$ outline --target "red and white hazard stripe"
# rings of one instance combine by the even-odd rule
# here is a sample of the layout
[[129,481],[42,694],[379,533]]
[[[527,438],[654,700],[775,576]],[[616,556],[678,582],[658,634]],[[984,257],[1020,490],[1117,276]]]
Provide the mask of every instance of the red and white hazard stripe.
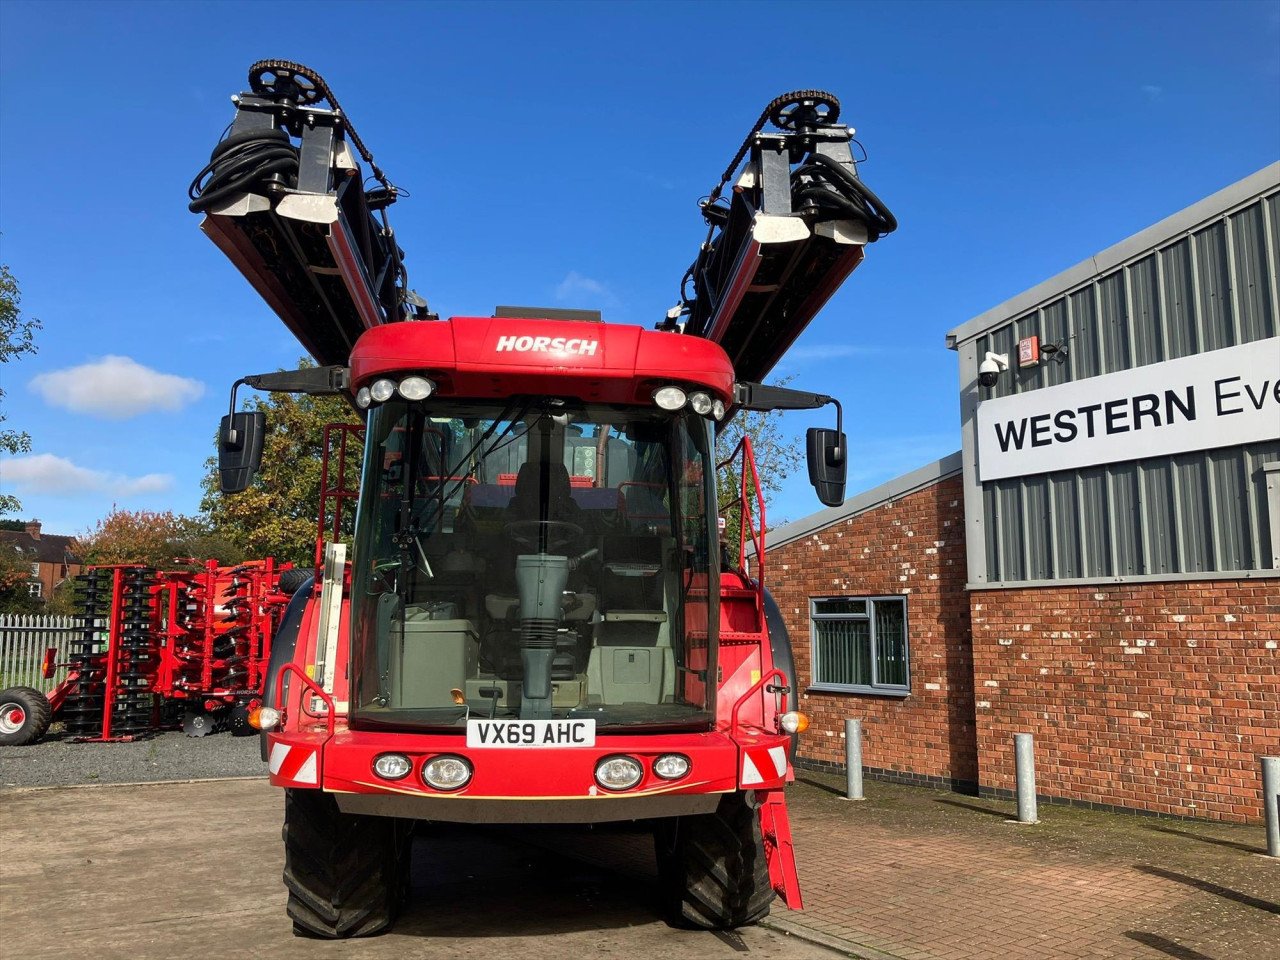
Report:
[[743,751],[742,773],[740,782],[742,786],[750,786],[778,780],[785,777],[787,765],[785,746],[777,746],[766,748],[748,748]]
[[318,785],[317,749],[276,742],[272,744],[269,756],[269,770],[272,777],[302,785],[314,786]]

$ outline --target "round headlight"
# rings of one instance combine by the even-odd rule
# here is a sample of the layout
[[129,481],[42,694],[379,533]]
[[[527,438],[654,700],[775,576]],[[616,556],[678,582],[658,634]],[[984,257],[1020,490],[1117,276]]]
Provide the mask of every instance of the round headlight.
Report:
[[784,732],[788,734],[794,734],[801,733],[808,729],[810,722],[807,716],[801,712],[793,711],[782,714],[780,721],[780,725]]
[[399,393],[406,400],[415,401],[425,399],[434,392],[435,386],[433,382],[426,378],[417,376],[410,376],[403,379],[398,386]]
[[695,392],[689,396],[689,405],[698,415],[705,416],[711,413],[713,408],[713,402],[710,396],[701,392]]
[[718,399],[713,402],[712,409],[712,414],[715,420],[719,421],[723,420],[726,412],[726,408],[724,403]]
[[413,766],[407,756],[391,753],[378,756],[373,763],[374,772],[380,777],[389,780],[400,780],[409,774]]
[[422,777],[427,784],[439,790],[450,791],[459,789],[466,785],[472,777],[473,769],[469,761],[460,756],[442,755],[432,759],[423,766]]
[[356,405],[363,409],[368,408],[372,401],[371,393],[368,387],[362,387],[357,392],[355,398]]
[[643,775],[643,769],[640,763],[631,757],[623,756],[606,757],[597,764],[595,775],[598,784],[608,790],[626,790],[639,783]]
[[376,381],[370,386],[370,394],[373,400],[379,402],[384,402],[392,397],[397,386],[393,380],[383,378]]
[[677,386],[665,386],[654,392],[653,399],[656,405],[665,410],[674,411],[682,409],[687,401],[687,396],[684,390]]
[[658,777],[669,780],[679,779],[687,774],[690,768],[690,762],[688,758],[682,755],[674,754],[662,755],[654,761],[653,770]]

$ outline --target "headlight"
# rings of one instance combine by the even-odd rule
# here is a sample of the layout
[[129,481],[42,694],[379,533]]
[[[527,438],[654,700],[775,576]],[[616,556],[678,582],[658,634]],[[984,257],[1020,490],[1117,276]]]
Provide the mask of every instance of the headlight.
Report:
[[713,402],[712,409],[712,414],[715,420],[719,421],[723,420],[726,412],[726,408],[724,403],[718,399]]
[[357,392],[355,398],[356,405],[363,409],[368,408],[372,401],[371,393],[368,387],[362,387]]
[[710,396],[701,392],[695,392],[689,396],[689,404],[693,411],[701,416],[705,416],[711,413],[713,409],[713,402]]
[[391,753],[381,755],[376,758],[373,765],[374,771],[379,777],[389,780],[400,780],[409,774],[413,765],[405,755]]
[[653,771],[658,777],[668,780],[678,779],[686,775],[690,768],[690,762],[688,758],[682,755],[674,754],[659,756],[653,763]]
[[425,399],[434,392],[435,384],[429,379],[418,376],[408,376],[401,381],[398,387],[399,394],[407,400],[414,401]]
[[674,411],[682,409],[687,401],[687,395],[682,388],[673,385],[660,388],[653,395],[653,399],[656,405],[665,410]]
[[394,381],[385,378],[375,381],[370,388],[370,394],[373,400],[379,402],[384,402],[390,399],[396,389],[396,385]]
[[808,717],[803,713],[796,711],[792,711],[782,715],[780,719],[780,725],[784,732],[791,734],[801,733],[808,729],[810,722]]
[[471,763],[463,757],[447,755],[441,755],[430,760],[423,766],[422,777],[424,782],[438,790],[449,791],[460,789],[468,783],[472,776],[473,770]]
[[615,791],[628,789],[639,783],[643,775],[643,769],[640,763],[631,757],[623,756],[606,757],[597,764],[595,775],[597,782],[606,789]]

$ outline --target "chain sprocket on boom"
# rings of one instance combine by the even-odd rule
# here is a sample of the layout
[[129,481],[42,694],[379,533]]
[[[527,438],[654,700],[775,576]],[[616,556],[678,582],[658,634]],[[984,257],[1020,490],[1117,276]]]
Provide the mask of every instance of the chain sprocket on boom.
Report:
[[[699,207],[709,230],[697,256],[682,280],[680,300],[660,327],[708,338],[726,349],[740,381],[761,381],[863,258],[865,245],[896,229],[897,222],[882,201],[858,178],[851,148],[854,130],[839,123],[841,103],[833,94],[817,90],[801,90],[780,95],[766,106],[720,179]],[[722,191],[737,174],[737,179],[726,201]],[[779,132],[764,132],[768,122]]]
[[[387,208],[403,194],[378,166],[323,77],[305,65],[270,58],[251,65],[248,91],[232,98],[236,111],[233,122],[190,187],[190,210],[206,214],[202,228],[261,295],[320,365],[345,364],[356,339],[365,330],[383,323],[428,317],[426,303],[410,289],[402,254],[388,220]],[[360,161],[368,165],[374,184],[366,183]]]

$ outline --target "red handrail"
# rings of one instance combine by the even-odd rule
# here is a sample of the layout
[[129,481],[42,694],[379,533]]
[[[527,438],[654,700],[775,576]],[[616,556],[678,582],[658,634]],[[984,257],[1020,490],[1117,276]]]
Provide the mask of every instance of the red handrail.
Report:
[[755,694],[771,680],[775,677],[781,677],[785,683],[787,676],[780,670],[775,668],[767,672],[736,701],[731,714],[731,734],[736,731],[738,724],[738,715],[742,706]]
[[335,705],[332,697],[328,694],[309,676],[293,662],[288,662],[283,665],[276,677],[275,701],[282,714],[282,721],[279,729],[282,733],[284,729],[284,720],[287,716],[283,699],[283,684],[285,676],[290,672],[295,673],[312,692],[320,697],[327,706],[326,721],[326,732],[328,736],[333,736],[335,729]]

